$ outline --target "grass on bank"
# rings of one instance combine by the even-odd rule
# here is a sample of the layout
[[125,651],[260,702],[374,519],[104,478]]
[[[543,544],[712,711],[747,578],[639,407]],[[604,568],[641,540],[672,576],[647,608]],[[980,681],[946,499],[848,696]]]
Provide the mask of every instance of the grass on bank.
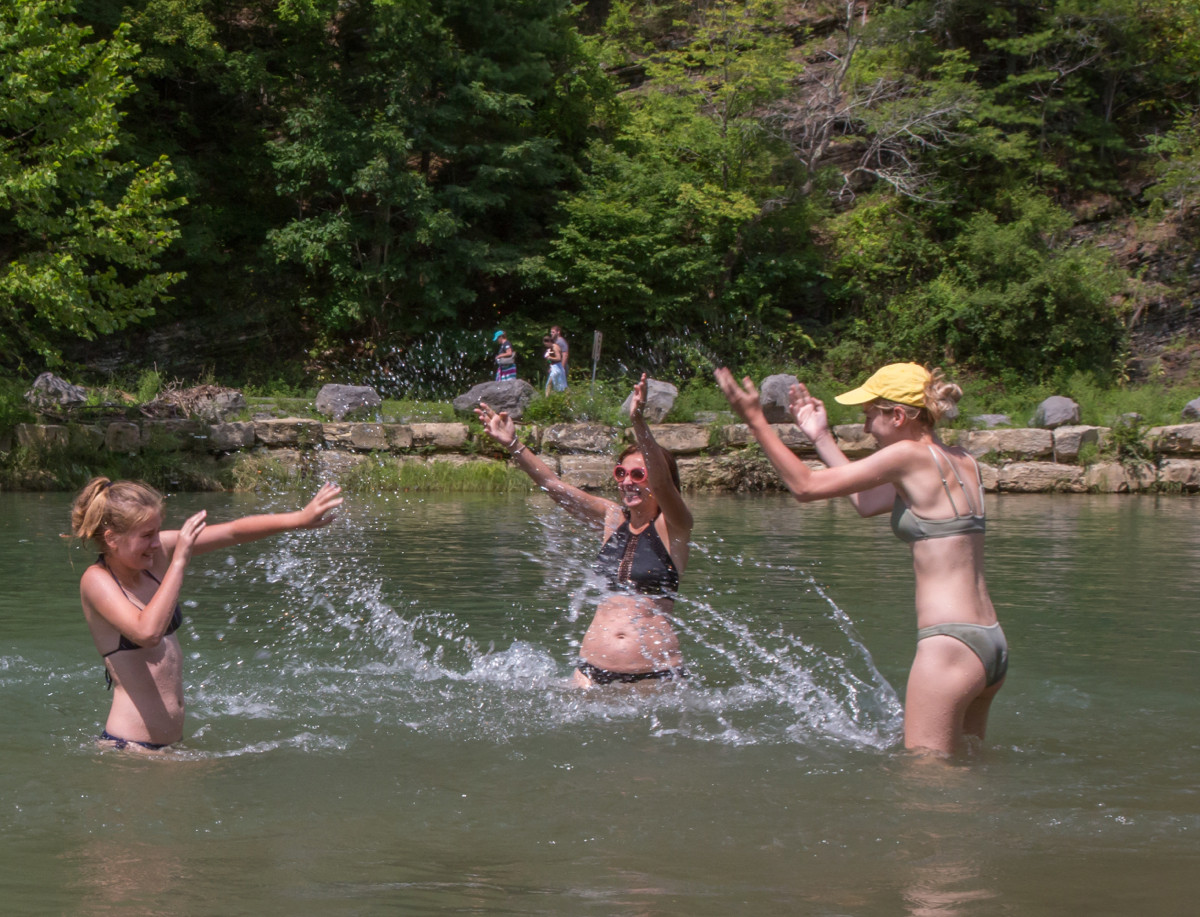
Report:
[[[371,455],[358,464],[338,473],[337,480],[344,491],[351,494],[418,492],[506,494],[531,492],[535,487],[529,477],[509,464],[498,462],[442,460],[388,455]],[[300,481],[315,480],[321,475],[316,456],[310,456],[299,466],[287,465],[268,455],[244,455],[234,465],[232,473],[234,488],[240,490],[271,490],[292,488]]]

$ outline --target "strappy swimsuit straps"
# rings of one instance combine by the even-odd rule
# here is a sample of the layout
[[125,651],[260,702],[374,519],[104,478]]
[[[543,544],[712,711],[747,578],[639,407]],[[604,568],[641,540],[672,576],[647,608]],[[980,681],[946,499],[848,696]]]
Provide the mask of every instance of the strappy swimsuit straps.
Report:
[[[127,590],[109,567],[102,556],[98,559],[98,564],[108,571],[118,586],[129,600],[139,608],[145,608],[144,604]],[[121,634],[117,648],[102,654],[102,658],[106,658],[118,652],[129,650],[142,649],[142,647]],[[182,624],[182,613],[180,605],[176,602],[171,619],[165,631],[163,636],[174,634]],[[106,667],[105,675],[108,688],[112,687],[112,676]],[[156,584],[161,584],[160,580],[149,571],[145,571]]]
[[[944,490],[955,512],[954,517],[943,519],[929,519],[917,516],[898,494],[894,503],[891,521],[893,533],[903,541],[910,544],[922,540],[966,534],[983,533],[986,528],[984,505],[984,489],[978,463],[974,463],[978,481],[978,510],[973,506],[968,488],[951,460],[930,444],[929,450],[938,469]],[[967,514],[960,514],[943,468],[943,459],[955,478],[966,504]]]
[[653,519],[642,532],[634,533],[630,530],[628,512],[623,522],[601,548],[595,566],[596,571],[607,576],[610,589],[616,591],[631,591],[647,595],[673,596],[679,586],[679,573],[666,547],[659,536]]

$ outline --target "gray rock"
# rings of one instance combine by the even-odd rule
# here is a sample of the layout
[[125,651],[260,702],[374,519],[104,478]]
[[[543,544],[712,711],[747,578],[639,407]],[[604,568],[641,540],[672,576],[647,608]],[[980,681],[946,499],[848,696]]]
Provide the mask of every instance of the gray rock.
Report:
[[1083,445],[1092,445],[1099,446],[1102,432],[1106,432],[1105,428],[1085,425],[1065,425],[1055,429],[1053,433],[1053,454],[1055,462],[1069,462],[1077,460]]
[[70,407],[84,404],[87,400],[87,392],[85,388],[73,384],[49,372],[44,372],[38,376],[24,396],[27,402],[37,409],[53,407]]
[[788,409],[790,388],[799,382],[795,376],[787,374],[774,374],[763,379],[760,389],[760,402],[767,422],[773,424],[794,423],[794,419]]
[[197,400],[193,408],[193,415],[211,423],[224,423],[230,418],[246,411],[248,407],[243,394],[236,390],[225,390]]
[[1012,422],[1010,416],[999,414],[984,414],[973,416],[971,419],[976,428],[983,429],[991,429],[1003,426],[1011,426]]
[[1200,398],[1196,398],[1186,404],[1182,410],[1182,419],[1186,421],[1195,421],[1200,420]]
[[998,475],[998,487],[1002,492],[1019,493],[1084,492],[1087,488],[1083,469],[1076,465],[1063,464],[1050,462],[1016,462],[1001,466]]
[[1029,461],[1046,457],[1052,455],[1054,443],[1053,435],[1050,431],[1041,429],[1017,429],[967,431],[965,435],[958,436],[956,444],[964,448],[976,458],[990,453],[994,453],[1023,461]]
[[580,455],[565,455],[559,461],[559,475],[564,482],[588,491],[613,490],[612,459],[606,456]]
[[[675,455],[703,452],[709,448],[709,428],[702,425],[685,423],[681,424],[672,424],[654,425],[651,432],[659,446]],[[633,432],[630,428],[627,432],[627,440],[634,442]]]
[[597,424],[585,423],[581,424],[553,424],[544,431],[543,446],[561,453],[600,453],[605,454],[613,451],[617,438],[617,428]]
[[1080,418],[1079,406],[1072,399],[1061,396],[1051,396],[1040,404],[1031,422],[1032,427],[1043,429],[1054,429],[1058,426],[1079,424]]
[[228,452],[253,447],[255,440],[255,425],[251,422],[231,422],[214,424],[210,430],[208,445],[211,450],[217,452]]
[[511,418],[518,421],[534,396],[536,390],[528,382],[519,379],[515,380],[484,382],[473,387],[466,393],[455,398],[452,403],[455,410],[465,414],[472,412],[481,400],[497,412],[507,412]]
[[382,400],[378,393],[371,386],[354,386],[338,384],[327,384],[320,389],[315,401],[315,409],[323,415],[331,417],[336,421],[340,421],[349,415],[357,413],[369,413],[381,406]]
[[[658,380],[647,378],[646,400],[643,411],[643,416],[648,424],[660,424],[670,412],[678,396],[678,389],[672,384]],[[631,393],[624,402],[621,409],[623,415],[628,416],[633,397]]]
[[134,454],[139,451],[141,444],[141,429],[136,423],[126,422],[115,422],[108,425],[105,432],[105,446],[111,452]]
[[18,445],[30,448],[51,448],[66,447],[69,443],[69,428],[65,425],[17,424],[16,429],[16,434]]
[[424,447],[444,451],[451,451],[462,448],[469,441],[469,427],[463,423],[415,423],[408,426],[412,438],[411,442],[414,447]]
[[1200,454],[1200,423],[1153,427],[1146,432],[1146,440],[1153,445],[1154,450],[1161,454],[1174,455],[1193,455]]

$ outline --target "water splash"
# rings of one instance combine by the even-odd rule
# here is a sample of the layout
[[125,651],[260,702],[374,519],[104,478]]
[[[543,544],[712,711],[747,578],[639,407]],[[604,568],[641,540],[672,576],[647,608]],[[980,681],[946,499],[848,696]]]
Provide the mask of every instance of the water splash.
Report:
[[[203,717],[296,721],[310,731],[318,721],[336,742],[351,741],[361,728],[399,728],[471,741],[506,742],[567,730],[630,727],[658,736],[729,745],[792,744],[809,749],[832,745],[879,750],[896,744],[901,707],[842,610],[803,571],[791,571],[813,597],[807,613],[820,619],[826,634],[837,634],[836,645],[823,647],[778,629],[764,633],[745,621],[746,610],[729,597],[682,598],[676,606],[677,625],[693,677],[683,684],[581,691],[569,685],[575,653],[602,587],[580,559],[595,550],[591,535],[564,528],[555,512],[543,517],[539,551],[519,551],[522,561],[543,572],[544,591],[507,605],[482,593],[478,616],[487,617],[502,636],[477,641],[470,617],[411,598],[381,562],[336,552],[314,559],[299,535],[286,537],[258,562],[263,580],[282,591],[282,604],[262,641],[261,659],[225,659],[192,693],[191,701]],[[536,613],[556,617],[551,633],[533,623]]]

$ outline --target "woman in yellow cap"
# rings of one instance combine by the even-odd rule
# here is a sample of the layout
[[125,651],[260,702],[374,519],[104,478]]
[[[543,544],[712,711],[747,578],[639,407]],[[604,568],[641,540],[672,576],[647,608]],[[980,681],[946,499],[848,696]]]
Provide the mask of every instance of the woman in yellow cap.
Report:
[[962,389],[916,363],[896,363],[881,368],[861,386],[835,398],[841,403],[863,405],[866,429],[881,447],[872,455],[852,462],[843,454],[830,431],[824,405],[802,385],[792,386],[789,409],[801,430],[810,438],[826,468],[813,470],[787,448],[764,417],[758,391],[748,376],[740,385],[727,368],[717,369],[715,378],[734,409],[742,417],[793,495],[802,503],[848,495],[861,516],[890,513],[894,534],[911,546],[916,584],[917,648],[906,688],[904,734],[906,748],[948,755],[960,749],[964,735],[984,739],[990,704],[1002,685],[1007,667],[1008,649],[985,584],[983,554],[985,524],[984,491],[978,465],[963,449],[945,446],[934,431],[938,420],[955,416]]

